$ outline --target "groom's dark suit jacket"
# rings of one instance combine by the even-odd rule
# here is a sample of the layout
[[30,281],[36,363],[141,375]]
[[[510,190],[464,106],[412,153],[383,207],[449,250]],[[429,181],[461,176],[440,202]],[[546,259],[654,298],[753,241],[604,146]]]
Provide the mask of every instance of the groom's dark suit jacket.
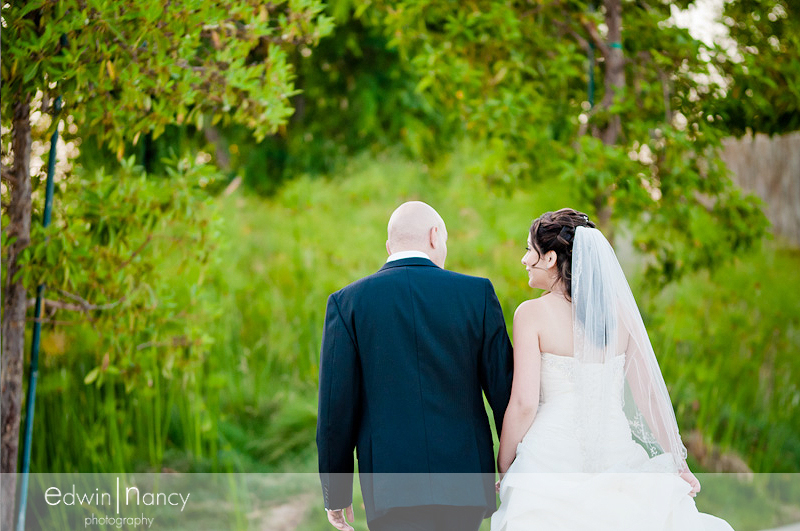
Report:
[[500,305],[489,280],[444,270],[425,258],[408,258],[386,263],[378,272],[362,279],[329,296],[321,350],[317,440],[320,472],[326,509],[341,509],[351,504],[355,447],[368,522],[384,514],[389,508],[427,505],[484,506],[486,517],[496,509],[494,482],[495,465],[492,436],[481,391],[486,393],[499,432],[509,399],[513,368],[512,350]]

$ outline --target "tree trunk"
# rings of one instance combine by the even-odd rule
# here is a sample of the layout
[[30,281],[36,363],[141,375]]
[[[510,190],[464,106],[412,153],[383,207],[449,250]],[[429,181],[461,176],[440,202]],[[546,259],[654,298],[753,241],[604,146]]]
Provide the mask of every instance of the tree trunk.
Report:
[[31,138],[30,115],[30,95],[24,95],[14,108],[12,148],[13,152],[11,198],[8,208],[9,221],[8,236],[17,238],[7,249],[6,266],[6,281],[3,288],[2,345],[2,357],[0,377],[1,409],[0,420],[2,424],[0,456],[0,471],[5,475],[2,482],[2,505],[0,529],[13,529],[15,509],[16,478],[22,394],[23,365],[25,340],[25,320],[27,304],[26,290],[21,280],[11,281],[19,269],[17,261],[20,252],[30,244],[31,214],[32,208],[30,168]]
[[[622,11],[621,0],[604,0],[605,11],[605,19],[608,30],[607,38],[608,42],[607,54],[605,58],[604,95],[601,105],[607,110],[614,102],[617,89],[625,87],[624,58],[621,44],[622,36]],[[621,131],[621,122],[619,114],[615,114],[609,118],[607,126],[601,133],[601,138],[604,144],[609,145],[615,144]]]
[[607,240],[614,246],[615,232],[614,227],[611,223],[611,217],[613,213],[613,209],[609,202],[610,196],[604,195],[597,195],[593,202],[597,218],[595,221],[597,225],[603,232]]
[[[603,109],[607,110],[612,106],[620,90],[625,87],[624,57],[621,43],[622,37],[622,11],[621,0],[604,0],[605,12],[605,20],[608,30],[606,47],[603,47],[605,68],[604,83],[604,97],[600,104]],[[603,231],[609,241],[613,244],[614,240],[614,229],[610,221],[613,214],[613,208],[608,201],[609,197],[604,194],[595,199],[595,207],[598,218],[598,225]],[[599,137],[605,145],[615,145],[621,132],[621,119],[618,113],[609,116],[606,126],[599,133]]]
[[219,132],[219,131],[214,125],[208,125],[203,128],[203,131],[206,141],[212,144],[215,149],[216,163],[217,167],[225,173],[230,172],[230,155],[228,146],[226,145],[226,141]]

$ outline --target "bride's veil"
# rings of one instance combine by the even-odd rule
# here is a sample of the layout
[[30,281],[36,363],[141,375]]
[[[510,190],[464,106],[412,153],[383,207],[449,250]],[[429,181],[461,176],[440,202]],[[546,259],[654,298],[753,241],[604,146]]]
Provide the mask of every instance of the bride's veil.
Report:
[[[624,411],[634,437],[649,453],[654,468],[666,471],[685,471],[686,449],[682,443],[670,398],[637,305],[613,249],[602,233],[593,227],[576,227],[573,241],[571,288],[573,315],[574,355],[579,362],[576,382],[579,399],[580,441],[584,459],[584,470],[593,471],[603,469],[609,449],[604,445],[607,422],[611,420],[610,412],[614,410],[613,401],[619,399],[613,377],[606,375],[606,371],[624,371]],[[624,361],[615,357],[624,354]]]

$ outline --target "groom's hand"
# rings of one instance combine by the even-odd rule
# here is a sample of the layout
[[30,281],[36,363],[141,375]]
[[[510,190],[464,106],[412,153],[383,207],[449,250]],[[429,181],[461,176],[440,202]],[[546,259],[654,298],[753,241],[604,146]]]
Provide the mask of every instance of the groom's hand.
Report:
[[354,531],[354,529],[348,522],[354,522],[354,513],[352,504],[345,509],[331,510],[327,510],[328,521],[337,529],[344,531]]

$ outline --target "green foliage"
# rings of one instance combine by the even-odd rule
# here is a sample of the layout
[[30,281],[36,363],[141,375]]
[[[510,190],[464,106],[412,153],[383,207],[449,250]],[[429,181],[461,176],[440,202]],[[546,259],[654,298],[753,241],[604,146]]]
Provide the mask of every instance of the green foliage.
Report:
[[[500,3],[487,1],[456,4],[428,2],[377,3],[371,14],[382,20],[389,36],[420,81],[416,87],[455,129],[503,151],[494,178],[513,185],[558,174],[578,189],[603,227],[610,234],[617,225],[635,226],[643,235],[638,244],[650,257],[651,279],[661,285],[694,270],[728,259],[764,235],[767,224],[754,199],[734,191],[719,158],[720,132],[708,110],[720,92],[711,79],[712,64],[701,43],[669,23],[670,4],[624,3],[622,11],[623,43],[608,43],[602,35],[605,9],[594,10],[593,3],[552,1],[529,4]],[[598,99],[604,97],[604,70],[588,60],[594,54],[600,66],[608,49],[621,45],[625,59],[625,86],[617,89],[611,106],[592,106],[587,92],[590,68],[598,82]],[[716,224],[721,230],[713,256],[703,256],[693,250],[707,242],[706,223]],[[596,139],[616,117],[621,121],[621,133],[615,145],[601,145]],[[670,238],[645,236],[669,233]]]
[[[402,143],[409,154],[431,160],[442,146],[449,144],[452,134],[444,131],[441,116],[416,90],[417,80],[402,62],[397,51],[391,48],[380,21],[363,13],[365,4],[353,5],[347,1],[334,1],[325,6],[325,15],[336,20],[336,26],[315,45],[287,46],[286,61],[291,72],[294,90],[288,103],[296,112],[278,128],[265,136],[254,135],[252,125],[233,119],[204,119],[201,126],[186,119],[182,125],[167,126],[162,135],[142,134],[134,145],[133,138],[128,138],[123,151],[137,154],[137,160],[150,172],[160,172],[159,155],[174,150],[181,154],[203,150],[217,155],[217,163],[232,176],[239,174],[248,187],[263,195],[274,194],[283,182],[300,173],[322,174],[334,171],[344,163],[347,157],[364,150],[375,152]],[[81,161],[86,164],[110,163],[115,153],[106,146],[97,148],[84,144],[81,148]],[[214,141],[201,133],[213,131]]]
[[[684,31],[668,25],[668,4],[624,3],[626,85],[609,110],[588,105],[588,40],[604,15],[585,2],[352,4],[345,0],[332,3],[326,15],[316,0],[269,3],[111,3],[98,0],[87,3],[38,1],[3,9],[2,117],[7,124],[15,102],[39,89],[49,99],[61,93],[81,137],[102,143],[98,151],[84,150],[86,167],[60,182],[51,229],[41,230],[41,186],[34,190],[33,245],[23,254],[25,286],[46,283],[48,292],[84,308],[85,321],[63,326],[46,321],[36,417],[34,471],[159,469],[264,471],[309,466],[313,452],[318,355],[327,294],[381,267],[387,216],[404,199],[426,199],[442,213],[450,230],[448,268],[492,278],[509,322],[515,306],[530,296],[520,263],[529,221],[544,211],[570,205],[608,221],[600,228],[611,235],[633,234],[628,252],[650,268],[638,293],[684,430],[698,428],[707,439],[739,452],[756,471],[795,470],[800,459],[797,406],[798,307],[784,295],[797,290],[786,272],[795,270],[799,257],[772,246],[752,251],[767,227],[756,201],[733,188],[717,155],[720,137],[734,124],[716,106],[726,100],[714,84],[699,81],[713,72],[701,45]],[[241,172],[254,190],[275,194],[269,201],[246,193],[207,200],[227,179],[183,157],[158,160],[170,147],[185,155],[200,145],[199,131],[221,130],[233,173]],[[155,163],[146,174],[128,158],[109,171],[95,171],[106,152],[130,154],[134,145]],[[602,144],[595,133],[619,115],[623,131],[616,145]],[[381,149],[399,141],[416,162]],[[758,66],[748,57],[727,75],[742,75]],[[774,51],[781,72],[796,73],[792,61]],[[762,102],[746,109],[752,118],[773,112]],[[725,385],[743,374],[758,374],[746,386]],[[685,280],[657,296],[657,288],[683,275]],[[374,152],[345,164],[346,157],[361,150]],[[789,101],[777,96],[768,102],[791,109]],[[771,77],[769,62],[753,82]],[[338,168],[331,178],[313,176]],[[780,44],[795,34],[782,30]],[[602,63],[593,72],[602,81]]]
[[778,134],[800,129],[800,22],[797,16],[798,4],[791,0],[735,0],[724,3],[723,21],[734,41],[733,46],[716,49],[720,72],[726,77],[727,95],[720,101],[716,111],[725,129],[740,137],[748,131]]
[[[107,173],[94,165],[61,183],[54,223],[45,231],[34,214],[31,246],[20,255],[24,285],[30,290],[41,283],[86,316],[95,333],[82,329],[76,335],[87,340],[79,362],[62,362],[60,393],[70,393],[77,380],[90,388],[75,397],[77,407],[73,415],[49,414],[55,427],[77,433],[73,452],[88,446],[85,456],[59,451],[60,439],[40,448],[37,460],[44,468],[118,470],[143,462],[155,467],[164,461],[164,438],[174,414],[183,425],[174,443],[200,460],[208,454],[216,459],[216,418],[209,415],[204,394],[216,380],[200,378],[210,338],[200,326],[204,292],[199,289],[215,248],[214,219],[205,200],[217,176],[181,158],[159,166],[167,175],[149,178],[123,154],[142,137],[155,140],[171,125],[244,124],[258,140],[274,132],[290,117],[295,74],[288,58],[293,49],[313,46],[333,28],[319,0],[294,0],[274,2],[113,2],[106,0],[51,2],[13,2],[3,8],[2,100],[3,146],[12,134],[26,134],[5,126],[27,102],[42,100],[41,112],[50,112],[54,98],[61,95],[70,125],[64,133],[68,140],[94,138],[101,154],[109,149],[121,163]],[[42,189],[33,188],[34,212],[41,211]],[[183,250],[170,263],[159,262],[161,254],[176,253],[174,246]],[[53,119],[49,132],[34,131],[34,141],[50,134],[61,120]],[[2,181],[11,183],[24,177],[5,174]],[[13,153],[17,160],[27,160],[31,153]],[[3,249],[9,246],[3,231]]]
[[141,133],[151,132],[157,138],[169,124],[196,124],[200,129],[205,123],[232,122],[245,124],[258,139],[275,131],[293,112],[288,99],[296,93],[287,53],[296,46],[310,46],[331,31],[331,19],[321,13],[323,4],[316,0],[293,0],[289,2],[207,2],[200,0],[164,3],[159,1],[113,2],[107,0],[52,2],[36,1],[10,4],[3,12],[5,45],[2,60],[2,114],[4,122],[10,121],[13,105],[39,90],[52,99],[62,94],[66,112],[72,115],[84,134],[89,133],[121,157],[127,140],[135,143]]
[[[178,395],[194,402],[177,413],[184,425],[182,451],[198,452],[197,433],[211,430],[214,421],[205,410],[202,389],[198,382],[212,338],[201,325],[202,318],[213,319],[214,309],[203,303],[206,293],[201,289],[209,265],[217,261],[218,221],[204,187],[215,178],[206,167],[198,167],[185,161],[173,161],[169,177],[150,178],[126,160],[114,176],[103,172],[77,172],[54,204],[52,224],[45,230],[38,219],[43,205],[35,204],[32,243],[21,255],[23,281],[26,286],[46,285],[45,298],[70,302],[76,311],[53,318],[54,307],[44,311],[41,372],[50,376],[40,379],[39,392],[46,400],[37,402],[36,420],[47,426],[41,433],[46,434],[34,448],[34,460],[42,470],[124,470],[143,461],[160,463],[164,449],[162,442],[168,431],[172,405]],[[164,267],[164,257],[172,257],[171,268]],[[63,444],[70,437],[76,444]],[[65,402],[74,405],[65,410]]]
[[345,2],[335,2],[328,6],[328,13],[338,13],[336,28],[313,49],[308,48],[292,55],[297,77],[295,84],[302,92],[292,98],[296,112],[283,129],[259,142],[254,141],[248,129],[238,126],[225,128],[221,133],[230,149],[231,166],[236,169],[250,188],[263,195],[276,192],[282,182],[303,173],[320,175],[337,171],[349,157],[364,150],[374,152],[402,143],[410,155],[431,160],[451,136],[443,135],[441,115],[416,90],[416,80],[400,59],[397,51],[390,48],[382,27],[366,17],[351,14]]
[[796,472],[800,457],[800,387],[798,383],[796,354],[800,348],[800,304],[797,299],[785,295],[800,290],[800,280],[789,272],[795,270],[800,256],[797,251],[766,245],[742,255],[732,264],[712,273],[699,274],[671,287],[650,301],[650,330],[667,382],[673,382],[672,395],[684,433],[697,428],[705,437],[744,456],[752,468],[757,471]]
[[[512,189],[491,184],[498,159],[494,150],[467,143],[438,164],[430,165],[387,154],[354,161],[332,180],[303,177],[286,184],[270,201],[248,194],[217,198],[218,221],[208,228],[215,242],[205,266],[192,256],[209,245],[187,237],[173,247],[141,258],[151,266],[158,307],[140,306],[136,316],[110,313],[95,325],[43,331],[43,357],[36,417],[34,470],[104,470],[165,467],[197,471],[313,471],[318,359],[326,295],[379,268],[384,260],[385,225],[391,212],[402,201],[421,198],[435,206],[446,220],[450,236],[447,268],[492,279],[509,323],[517,304],[539,294],[528,289],[521,260],[530,221],[544,211],[567,206],[586,209],[579,193],[566,180],[553,179]],[[740,260],[711,274],[692,274],[654,299],[647,289],[634,287],[673,397],[683,433],[699,428],[706,439],[738,453],[757,471],[796,471],[798,444],[797,367],[799,308],[784,295],[795,288],[790,274],[800,257],[771,247],[740,254]],[[125,332],[118,340],[134,364],[116,376],[102,371],[102,348],[121,327],[142,333]],[[617,249],[631,278],[639,278],[642,262],[625,230]],[[188,347],[168,344],[179,333],[202,342]],[[746,385],[724,385],[719,382],[741,382],[742,374],[760,374]],[[99,364],[98,381],[86,386],[83,379]],[[184,223],[175,226],[175,234],[196,230]],[[127,393],[123,387],[127,377],[139,383]],[[135,346],[148,341],[167,343],[137,350]],[[724,232],[709,224],[709,238]],[[53,433],[60,434],[56,448],[49,442]],[[119,432],[111,444],[111,428]]]
[[[580,137],[578,150],[564,157],[573,157],[563,164],[561,175],[568,185],[576,185],[579,198],[596,212],[608,204],[615,213],[612,223],[599,227],[613,238],[616,225],[625,220],[635,233],[634,244],[645,258],[650,289],[656,291],[689,271],[713,270],[758,243],[768,228],[768,222],[762,212],[760,199],[751,194],[746,194],[727,178],[726,169],[719,160],[693,151],[693,141],[686,131],[669,130],[655,130],[651,147],[635,142],[630,153],[624,153],[615,147],[605,145],[594,137]],[[652,158],[659,160],[659,170],[652,169]]]
[[[265,208],[253,200],[240,198],[225,209],[237,211],[237,218],[226,217],[243,252],[241,286],[226,288],[242,296],[237,308],[243,317],[230,324],[246,344],[258,347],[248,351],[237,386],[258,386],[267,381],[288,384],[292,380],[309,383],[309,394],[315,391],[317,354],[326,296],[344,285],[378,269],[382,260],[386,220],[395,206],[406,199],[423,199],[436,207],[447,222],[450,235],[447,268],[492,278],[509,322],[518,303],[534,295],[525,284],[520,263],[529,222],[544,211],[569,205],[583,209],[586,205],[568,182],[554,179],[511,190],[489,184],[497,161],[492,150],[469,144],[439,165],[410,164],[394,157],[380,159],[374,164],[358,163],[343,171],[349,178],[324,183],[305,177],[288,184]],[[683,432],[698,428],[709,439],[740,454],[757,471],[795,471],[794,449],[800,442],[798,408],[793,403],[799,395],[797,386],[790,383],[799,370],[793,353],[800,352],[794,317],[800,314],[795,300],[781,300],[793,288],[788,274],[798,256],[767,247],[740,253],[738,262],[711,273],[694,274],[655,299],[650,279],[644,276],[636,295],[648,313],[649,330],[674,396]],[[713,262],[716,242],[728,232],[700,218],[706,237],[691,251]],[[770,383],[766,380],[742,390],[734,386],[721,386],[719,381],[736,381],[757,368],[781,379]],[[631,249],[621,243],[631,277],[636,278],[643,260],[635,251],[640,236],[633,230]],[[692,405],[697,398],[706,421],[699,423],[692,415]],[[731,351],[741,352],[747,361],[733,363]],[[259,227],[273,227],[267,238],[257,236]],[[769,426],[775,426],[777,437],[763,437]],[[758,446],[746,441],[743,432],[758,438]],[[770,388],[770,401],[755,400]],[[678,355],[689,341],[691,356]],[[701,396],[684,393],[688,387]],[[237,276],[228,274],[229,283]]]

